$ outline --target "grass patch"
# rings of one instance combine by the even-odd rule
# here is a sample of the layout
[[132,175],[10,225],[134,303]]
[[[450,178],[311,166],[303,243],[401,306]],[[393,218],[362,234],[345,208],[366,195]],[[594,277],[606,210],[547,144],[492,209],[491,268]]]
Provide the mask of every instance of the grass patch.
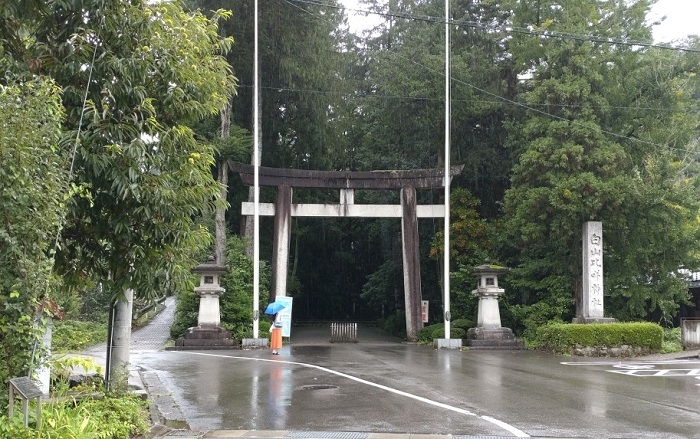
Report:
[[107,326],[106,322],[88,322],[72,320],[64,320],[54,322],[54,328],[52,334],[52,351],[58,353],[79,352],[89,347],[97,344],[106,342],[107,336]]
[[684,349],[682,345],[681,336],[681,331],[680,326],[676,328],[665,328],[662,342],[661,353],[671,353],[682,352]]

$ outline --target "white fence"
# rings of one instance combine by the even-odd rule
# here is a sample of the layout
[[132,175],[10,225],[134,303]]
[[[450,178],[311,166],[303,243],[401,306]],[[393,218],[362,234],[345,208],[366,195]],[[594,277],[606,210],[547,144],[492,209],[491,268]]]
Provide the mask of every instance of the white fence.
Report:
[[700,319],[696,318],[681,318],[681,338],[682,344],[685,349],[695,349],[700,348]]
[[358,327],[357,323],[333,322],[335,323],[331,323],[331,336],[330,341],[331,343],[342,342],[347,342],[358,343],[357,334],[357,329]]

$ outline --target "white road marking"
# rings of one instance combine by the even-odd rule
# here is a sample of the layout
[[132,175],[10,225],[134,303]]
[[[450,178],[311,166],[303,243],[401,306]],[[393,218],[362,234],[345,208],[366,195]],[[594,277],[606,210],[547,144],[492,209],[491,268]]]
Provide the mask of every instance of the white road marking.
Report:
[[681,365],[690,364],[700,364],[700,360],[661,360],[659,361],[624,361],[626,362],[618,361],[592,361],[570,362],[559,362],[563,365],[578,366],[604,366],[627,365],[662,365],[677,364]]
[[369,381],[350,375],[320,366],[312,364],[291,361],[224,355],[182,351],[173,351],[175,352],[214,357],[221,358],[228,358],[276,363],[282,363],[320,370],[332,374],[374,387],[444,409],[465,415],[478,417],[484,420],[508,431],[516,437],[532,437],[511,425],[486,415],[479,416],[474,413],[464,409],[446,404],[393,388]]
[[602,361],[562,362],[559,364],[574,366],[604,366],[616,368],[618,370],[605,370],[608,372],[637,377],[694,377],[700,380],[700,369],[695,368],[689,369],[657,369],[656,366],[667,366],[672,365],[697,367],[700,363],[700,360],[682,359],[670,359],[672,360],[648,361],[628,361],[624,362]]
[[645,370],[654,369],[656,365],[646,364],[616,364],[612,366],[616,368],[617,368],[633,370]]
[[606,370],[609,372],[627,375],[643,377],[656,377],[660,376],[675,377],[688,377],[688,376],[700,378],[700,369],[665,369],[643,370],[636,369],[638,370]]

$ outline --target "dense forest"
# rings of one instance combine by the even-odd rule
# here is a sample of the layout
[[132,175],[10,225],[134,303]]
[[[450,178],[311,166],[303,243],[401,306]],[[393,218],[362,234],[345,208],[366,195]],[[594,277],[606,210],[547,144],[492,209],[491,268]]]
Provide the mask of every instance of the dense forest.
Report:
[[[693,37],[667,45],[654,45],[647,15],[654,0],[452,0],[447,27],[443,1],[367,0],[350,10],[337,0],[267,0],[259,2],[261,165],[279,168],[358,171],[434,169],[444,166],[445,96],[445,28],[450,29],[450,162],[464,169],[451,183],[450,274],[453,318],[475,319],[473,266],[488,262],[512,268],[501,282],[506,290],[501,309],[505,324],[521,334],[547,322],[572,319],[581,275],[581,227],[586,220],[603,222],[606,315],[622,320],[650,320],[671,326],[689,300],[686,272],[700,270],[700,141],[700,39]],[[249,256],[251,221],[241,215],[241,202],[251,200],[252,192],[235,174],[223,172],[227,161],[252,162],[254,0],[165,2],[110,0],[25,0],[1,3],[0,22],[0,258],[2,376],[17,375],[29,357],[16,355],[38,335],[27,328],[38,308],[48,315],[99,294],[116,299],[133,288],[139,300],[160,295],[164,290],[193,291],[189,270],[213,253],[217,224],[229,239],[229,289],[236,301],[223,311],[241,315],[252,300]],[[294,297],[294,318],[300,321],[339,319],[400,321],[403,297],[400,221],[389,219],[293,219],[287,292]],[[419,220],[422,296],[431,302],[431,322],[442,321],[442,220]],[[296,189],[294,202],[338,203],[337,191]],[[399,194],[391,191],[357,191],[355,202],[398,204]],[[272,219],[261,218],[261,260],[271,261]],[[350,14],[371,17],[372,27],[356,32],[347,26]],[[441,189],[418,191],[420,204],[443,204]],[[260,200],[274,202],[274,189],[263,188]]]
[[[581,274],[581,226],[587,220],[603,221],[605,234],[606,314],[622,320],[648,319],[671,323],[688,296],[687,285],[679,270],[698,268],[698,77],[699,43],[692,38],[670,47],[652,45],[651,25],[646,18],[652,1],[451,1],[450,21],[451,103],[451,162],[465,167],[452,184],[452,311],[457,317],[476,318],[471,267],[488,261],[513,268],[505,280],[504,313],[508,323],[521,330],[552,320],[573,318]],[[445,57],[444,2],[427,1],[364,1],[358,9],[344,10],[339,1],[262,1],[259,6],[262,166],[287,168],[354,171],[443,167]],[[315,320],[385,318],[403,308],[399,221],[375,219],[322,219],[294,218],[288,293],[295,297],[295,318]],[[220,33],[235,40],[227,57],[239,82],[229,118],[241,137],[252,131],[253,1],[233,2],[231,19],[221,23]],[[431,302],[431,319],[441,320],[441,220],[420,220],[422,295]],[[251,195],[233,174],[229,182],[227,232],[246,236],[239,204]],[[296,189],[295,202],[337,202],[339,194]],[[355,195],[364,203],[398,203],[398,193],[365,192]],[[346,25],[349,14],[368,15],[375,26],[354,35]],[[263,259],[271,260],[272,220],[262,219],[261,244]],[[208,0],[189,4],[203,12],[231,6],[229,2]],[[442,191],[419,191],[420,203],[443,203]],[[237,149],[225,158],[251,163],[250,149]],[[213,142],[221,134],[217,119],[201,134]],[[273,202],[275,193],[262,191],[262,201]]]

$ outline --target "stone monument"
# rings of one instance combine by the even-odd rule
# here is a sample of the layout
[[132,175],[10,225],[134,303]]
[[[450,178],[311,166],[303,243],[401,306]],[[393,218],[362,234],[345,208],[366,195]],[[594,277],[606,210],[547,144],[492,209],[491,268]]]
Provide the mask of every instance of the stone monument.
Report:
[[582,292],[580,306],[580,315],[573,319],[573,323],[613,323],[616,319],[604,317],[603,245],[603,235],[602,222],[596,221],[584,222],[582,237]]
[[194,268],[192,272],[200,275],[200,284],[194,290],[200,297],[198,317],[198,323],[196,327],[189,327],[184,337],[176,340],[175,349],[230,349],[236,344],[229,331],[220,326],[220,315],[219,296],[226,291],[220,285],[219,280],[220,276],[228,271],[227,267],[216,264],[214,257],[210,256],[207,262]]
[[473,349],[524,349],[524,343],[520,340],[515,338],[512,330],[501,326],[498,298],[506,291],[498,286],[498,275],[508,272],[508,268],[485,264],[477,267],[472,272],[479,277],[477,288],[471,292],[479,298],[478,308],[477,327],[468,329],[467,334],[466,345]]

